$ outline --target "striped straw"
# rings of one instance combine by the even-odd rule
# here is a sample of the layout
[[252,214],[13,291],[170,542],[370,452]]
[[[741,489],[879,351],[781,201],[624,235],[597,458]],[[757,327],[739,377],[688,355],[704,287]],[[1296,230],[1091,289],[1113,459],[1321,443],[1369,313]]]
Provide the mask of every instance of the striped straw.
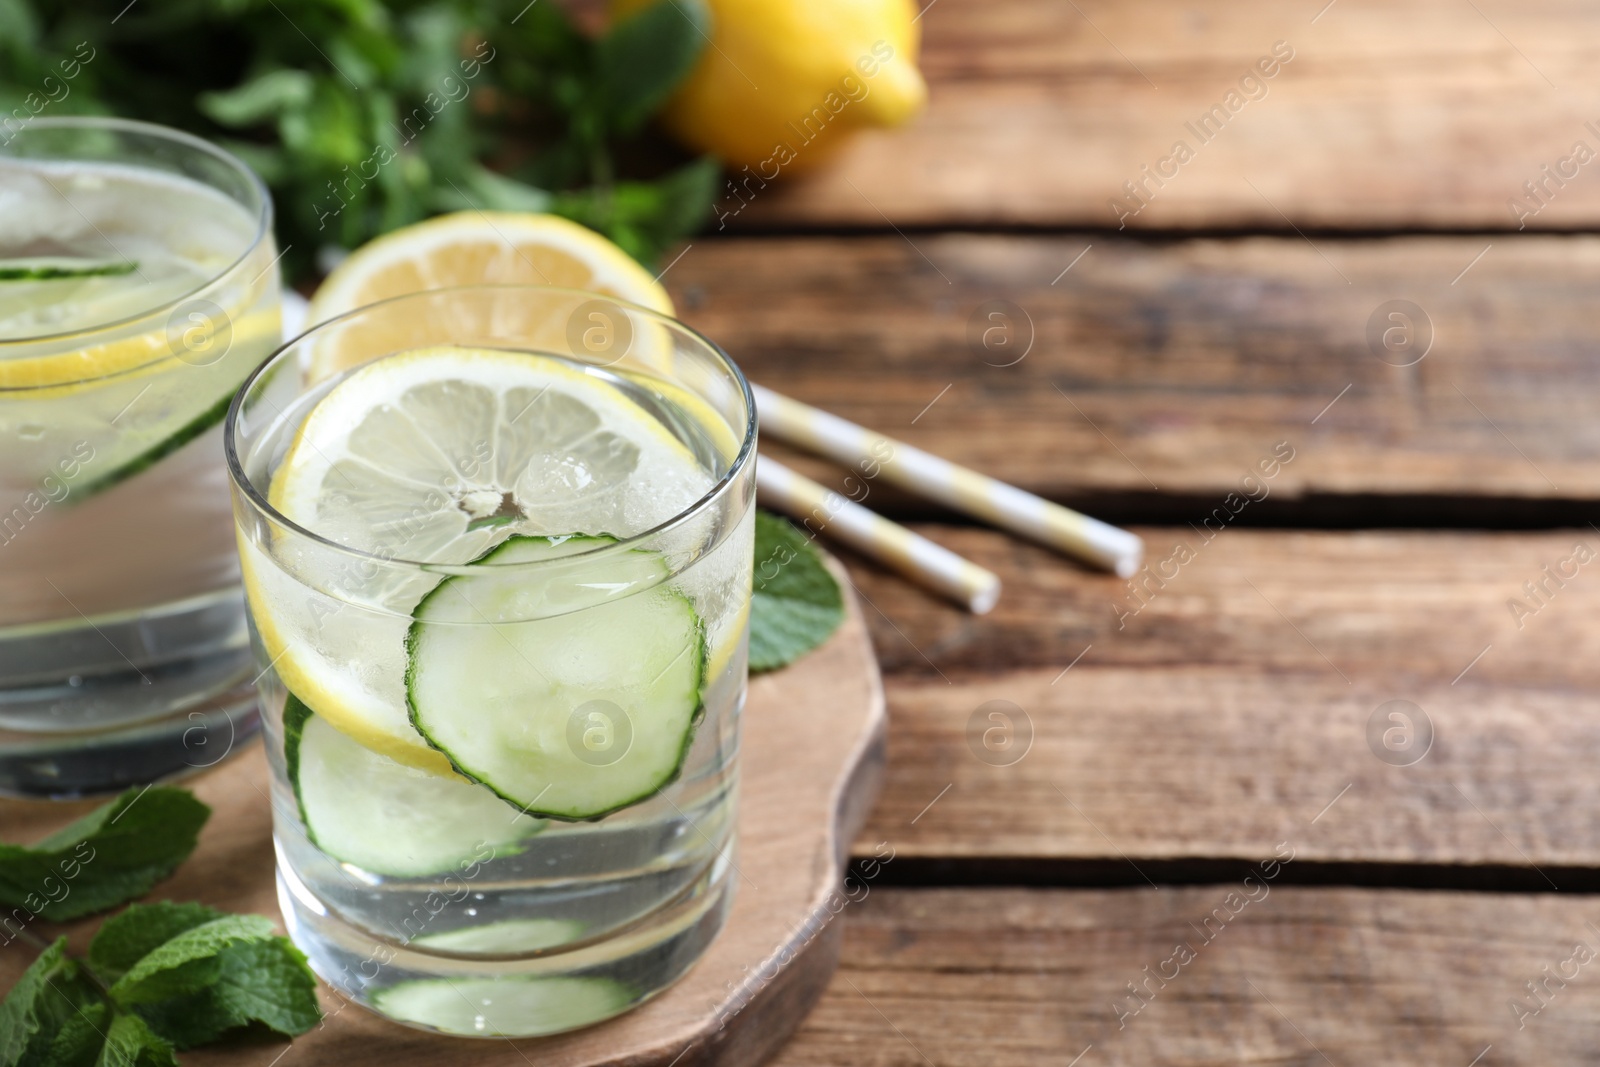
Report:
[[764,456],[759,456],[756,475],[759,498],[763,504],[810,524],[813,518],[826,533],[928,588],[954,600],[976,614],[985,614],[995,606],[1001,590],[999,577],[956,554]]
[[1139,536],[1042,498],[752,383],[762,432],[864,472],[875,468],[888,482],[1128,578],[1138,571],[1144,553]]

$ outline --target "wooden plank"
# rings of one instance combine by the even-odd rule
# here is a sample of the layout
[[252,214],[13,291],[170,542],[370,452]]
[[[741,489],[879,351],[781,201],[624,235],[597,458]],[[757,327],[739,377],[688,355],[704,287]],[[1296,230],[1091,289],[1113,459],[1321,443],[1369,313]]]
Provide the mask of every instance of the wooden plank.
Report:
[[[1225,529],[1207,544],[1190,529],[1141,530],[1157,560],[1186,543],[1195,557],[1164,582],[1130,596],[1125,585],[993,532],[923,525],[917,529],[1000,574],[1005,588],[995,613],[977,620],[867,565],[852,566],[886,671],[891,718],[889,780],[856,850],[869,855],[879,840],[921,859],[1047,857],[1084,861],[1249,857],[1291,838],[1315,861],[1600,868],[1600,777],[1600,633],[1600,534],[1314,533]],[[1368,721],[1394,699],[1419,705],[1435,733],[1432,748],[1413,766],[1397,766],[1380,756],[1388,712],[1371,742]],[[985,754],[980,737],[1003,720],[989,719],[990,701],[1018,723],[1031,723],[1032,749]],[[1545,586],[1537,600],[1525,593],[1525,581]]]
[[[1054,498],[1091,503],[1116,494],[1205,497],[1190,508],[1202,515],[1282,441],[1296,456],[1273,481],[1271,507],[1319,493],[1600,500],[1600,373],[1591,306],[1600,282],[1600,238],[1411,238],[1382,241],[1200,240],[1154,244],[1101,237],[917,236],[911,238],[698,241],[666,276],[685,318],[718,341],[761,383]],[[1390,326],[1380,306],[1399,298],[1423,308],[1434,341],[1420,361],[1368,344],[1369,319]],[[984,302],[1003,299],[1020,308],[1035,340],[1019,362],[1016,349],[981,345]]]
[[[1592,902],[1555,896],[1304,889],[1257,881],[1247,889],[1242,883],[1173,890],[1069,891],[877,890],[848,910],[844,962],[820,1005],[773,1063],[778,1067],[848,1063],[996,1067],[1040,1063],[1080,1065],[1395,1064],[1591,1064],[1600,1033],[1600,988],[1593,958],[1600,948]],[[1544,983],[1552,975],[1541,1009],[1523,983]],[[1129,983],[1140,984],[1148,999],[1136,1013]],[[1174,948],[1188,944],[1193,957],[1180,966]],[[1587,949],[1587,964],[1573,958],[1579,943]]]
[[[1042,225],[1141,228],[1460,228],[1509,230],[1592,226],[1600,216],[1600,188],[1573,162],[1563,182],[1544,177],[1581,142],[1600,152],[1600,136],[1584,124],[1599,119],[1586,85],[1599,56],[1600,11],[1577,0],[1484,0],[1466,12],[1453,0],[1303,0],[1292,5],[1250,0],[1205,10],[1171,0],[939,0],[926,6],[923,67],[930,83],[930,108],[912,127],[864,136],[831,164],[795,178],[781,172],[766,189],[752,180],[743,198],[728,194],[719,208],[732,225]],[[1149,205],[1126,218],[1110,204],[1130,182],[1144,181]],[[1294,57],[1270,79],[1247,80],[1276,44]],[[1523,191],[1529,181],[1546,181],[1545,207]],[[1162,164],[1181,140],[1194,158]],[[1215,106],[1223,112],[1197,136],[1198,122]],[[1145,178],[1144,166],[1170,175],[1159,184]],[[1527,216],[1507,206],[1522,197]]]
[[[1139,881],[1139,861],[1249,857],[1303,830],[1305,858],[1319,862],[1600,867],[1600,843],[1593,816],[1600,794],[1591,769],[1600,757],[1600,699],[1509,687],[1363,683],[1346,687],[1337,677],[1266,676],[1229,668],[1149,669],[1094,668],[1081,665],[1052,688],[1053,670],[891,685],[890,782],[856,848],[869,856],[878,840],[903,841],[902,854],[941,859],[1028,858],[1132,862],[1122,879]],[[1398,768],[1384,762],[1368,744],[1367,727],[1375,712],[1389,730],[1384,704],[1398,700],[1412,722],[1420,705],[1435,732],[1432,748],[1416,766]],[[1014,764],[990,765],[979,750],[991,729],[998,760],[1010,736],[1025,754]]]
[[[1600,613],[1600,533],[1593,529],[1536,533],[1407,532],[1397,531],[1337,532],[1140,527],[1151,571],[1134,584],[1084,569],[1050,551],[984,528],[913,524],[913,528],[1001,575],[1004,593],[992,614],[977,618],[878,568],[856,560],[849,573],[872,606],[865,609],[881,663],[892,675],[978,674],[1017,669],[1060,670],[1092,642],[1082,667],[1217,668],[1353,680],[1409,679],[1420,685],[1449,684],[1472,661],[1473,669],[1456,684],[1494,683],[1563,693],[1600,689],[1600,634],[1591,623]],[[1549,592],[1530,597],[1526,582],[1543,583]],[[1579,545],[1586,545],[1596,562],[1581,563]]]

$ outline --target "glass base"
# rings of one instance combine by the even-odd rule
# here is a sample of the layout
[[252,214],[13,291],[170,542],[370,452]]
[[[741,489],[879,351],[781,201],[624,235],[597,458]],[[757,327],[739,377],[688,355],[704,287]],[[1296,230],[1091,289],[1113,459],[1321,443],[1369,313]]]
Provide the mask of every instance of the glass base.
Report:
[[259,732],[258,698],[251,684],[255,670],[237,588],[145,610],[57,624],[0,629],[0,794],[40,799],[71,798],[111,792],[192,773],[215,765]]
[[[497,952],[488,936],[478,950],[458,942],[459,952],[422,951],[406,943],[379,938],[345,922],[314,897],[278,857],[279,904],[290,935],[320,977],[344,997],[392,1021],[424,1031],[470,1037],[533,1037],[578,1029],[621,1014],[665,990],[689,971],[724,925],[732,899],[731,862],[724,851],[696,882],[646,917],[603,938],[540,952],[506,954],[517,938],[502,938]],[[470,896],[450,895],[441,884],[436,908],[471,908]],[[536,917],[518,920],[526,931],[542,921]]]
[[211,768],[245,747],[260,731],[258,695],[247,679],[199,706],[164,720],[123,729],[86,734],[56,735],[44,739],[0,730],[0,795],[44,800],[69,799],[119,792],[134,786],[181,778]]

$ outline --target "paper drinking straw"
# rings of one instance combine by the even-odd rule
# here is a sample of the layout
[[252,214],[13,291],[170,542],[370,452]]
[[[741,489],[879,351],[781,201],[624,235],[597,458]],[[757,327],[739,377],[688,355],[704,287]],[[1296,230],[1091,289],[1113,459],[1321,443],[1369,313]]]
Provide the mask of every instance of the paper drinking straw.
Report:
[[1137,535],[1082,514],[752,383],[761,431],[851,467],[867,477],[880,476],[891,483],[1111,571],[1124,578],[1132,577],[1142,564],[1143,544]]
[[758,456],[756,478],[760,502],[803,522],[810,532],[824,532],[918,583],[952,599],[976,614],[985,614],[995,606],[1000,592],[1000,580],[996,575],[931,541],[764,456]]

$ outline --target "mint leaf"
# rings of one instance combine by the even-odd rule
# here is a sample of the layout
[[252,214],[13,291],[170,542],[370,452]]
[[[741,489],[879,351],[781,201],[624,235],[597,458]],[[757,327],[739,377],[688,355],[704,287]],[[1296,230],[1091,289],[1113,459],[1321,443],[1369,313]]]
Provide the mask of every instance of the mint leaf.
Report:
[[722,171],[718,162],[709,155],[651,181],[624,181],[554,196],[549,210],[604,234],[642,264],[656,263],[667,249],[694,232],[707,220],[716,201]]
[[226,915],[184,931],[148,953],[111,986],[110,993],[114,1001],[123,1006],[146,1004],[198,992],[220,978],[221,965],[218,956],[224,949],[241,942],[269,940],[274,936],[270,920],[260,915]]
[[693,68],[710,36],[710,15],[702,0],[672,0],[652,5],[615,23],[596,44],[596,59],[607,120],[612,129],[626,134],[638,128]]
[[196,98],[196,106],[204,115],[221,125],[236,128],[247,127],[309,105],[315,90],[315,79],[306,71],[294,69],[279,69],[267,72],[226,91],[209,91],[200,93]]
[[193,850],[199,832],[211,810],[184,790],[150,787],[141,793],[132,790],[31,847],[0,843],[0,906],[24,910],[51,921],[62,921],[93,913],[138,897],[172,872]]
[[137,1016],[118,1014],[113,1018],[95,1067],[178,1067],[172,1046],[151,1031],[147,1024]]
[[465,169],[461,179],[449,187],[435,190],[430,206],[441,211],[475,210],[496,211],[542,212],[549,210],[551,195],[546,191],[472,163]]
[[107,920],[96,934],[89,947],[88,963],[104,982],[115,983],[145,957],[167,942],[190,930],[223,917],[224,913],[197,903],[158,902],[153,904],[133,904],[121,913]]
[[41,1067],[94,1067],[104,1045],[110,1007],[102,1002],[81,1006],[60,1028],[42,1061]]
[[239,943],[223,951],[218,958],[220,966],[216,981],[197,993],[136,1009],[157,1033],[181,1049],[211,1042],[229,1031],[255,1022],[287,1038],[308,1032],[322,1017],[316,994],[316,981],[303,956],[287,939],[279,937],[268,941]]
[[837,628],[844,616],[842,592],[809,539],[791,524],[763,511],[756,512],[755,561],[749,647],[750,671],[764,671],[784,666],[821,643]]
[[199,904],[162,902],[148,905],[136,904],[106,922],[90,944],[89,963],[103,980],[114,983],[110,994],[118,1005],[139,1015],[155,1034],[181,1050],[208,1043],[237,1028],[257,1023],[288,1038],[306,1032],[321,1020],[314,977],[303,955],[285,938],[271,935],[271,926],[263,917],[229,915]]
[[619,183],[616,189],[618,209],[612,225],[613,239],[642,262],[648,264],[657,262],[667,250],[700,229],[712,213],[722,179],[722,166],[714,157],[706,156],[651,181]]
[[57,1034],[82,1006],[95,1004],[99,999],[98,994],[77,963],[65,956],[65,938],[60,938],[47,948],[25,972],[0,1005],[0,1067],[29,1067],[42,1063]]

